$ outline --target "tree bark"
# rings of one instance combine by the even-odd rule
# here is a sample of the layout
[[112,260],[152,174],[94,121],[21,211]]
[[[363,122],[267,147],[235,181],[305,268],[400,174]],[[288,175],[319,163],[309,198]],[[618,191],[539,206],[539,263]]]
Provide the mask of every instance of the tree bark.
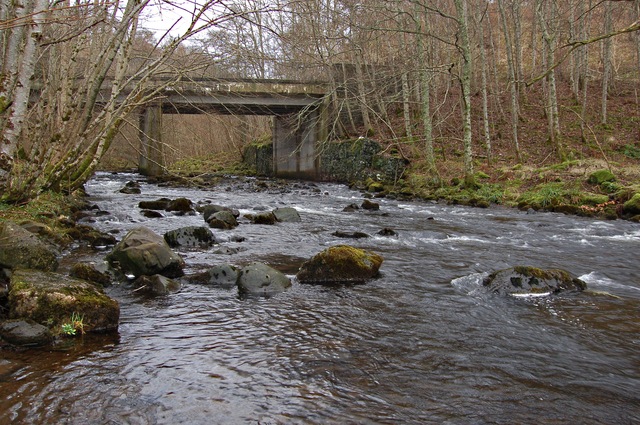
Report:
[[460,80],[462,92],[463,141],[464,150],[463,159],[464,157],[465,186],[471,188],[476,186],[474,174],[472,147],[471,106],[471,76],[472,72],[471,55],[471,49],[468,26],[468,4],[467,0],[455,0],[456,14],[458,22],[458,34],[460,42],[459,48],[461,55],[461,71]]

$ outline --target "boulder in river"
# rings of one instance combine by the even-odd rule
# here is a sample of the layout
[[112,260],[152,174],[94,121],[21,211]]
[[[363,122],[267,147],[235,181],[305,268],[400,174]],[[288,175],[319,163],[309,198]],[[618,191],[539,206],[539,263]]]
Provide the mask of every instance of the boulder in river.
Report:
[[309,260],[302,264],[296,278],[302,283],[336,284],[341,283],[362,283],[377,276],[383,260],[381,256],[375,253],[358,248],[346,245],[339,245],[328,248],[319,253]]
[[165,209],[166,211],[178,213],[183,215],[189,213],[194,213],[195,211],[192,206],[193,206],[192,202],[188,199],[183,197],[181,197],[170,201]]
[[209,228],[201,226],[188,226],[166,232],[164,235],[164,239],[170,247],[176,247],[181,246],[207,248],[216,243],[216,238]]
[[492,273],[483,280],[483,285],[499,295],[526,296],[541,296],[553,294],[566,291],[580,291],[585,290],[587,286],[585,282],[573,276],[569,272],[559,269],[543,269],[527,266],[516,266],[516,267],[500,270]]
[[236,285],[238,281],[240,274],[240,270],[236,267],[232,265],[228,264],[223,264],[210,268],[207,272],[208,278],[206,282],[203,283],[207,284],[217,286],[224,288],[230,288]]
[[106,263],[99,265],[92,263],[79,262],[74,264],[71,268],[69,273],[71,277],[73,277],[95,283],[104,287],[109,286],[114,279],[110,272],[109,267]]
[[380,204],[369,200],[370,199],[365,199],[361,205],[362,209],[373,211],[378,211],[380,208]]
[[140,194],[141,192],[141,187],[139,183],[134,181],[130,181],[126,183],[124,187],[119,190],[120,193],[129,194]]
[[218,211],[211,215],[207,221],[210,227],[219,229],[226,230],[232,229],[238,226],[238,222],[232,212],[224,210],[222,211]]
[[273,210],[273,214],[277,222],[301,222],[301,218],[298,212],[295,208],[289,207],[284,207],[282,208],[277,208]]
[[263,212],[253,215],[248,213],[246,216],[253,224],[274,225],[276,221],[275,215],[271,212]]
[[9,221],[0,223],[0,266],[11,269],[22,268],[36,269],[50,271],[56,270],[58,266],[58,253],[57,249],[41,240],[37,236],[13,222]]
[[139,209],[152,210],[163,210],[167,209],[171,200],[168,198],[160,198],[160,199],[149,201],[140,201],[138,205]]
[[140,291],[150,295],[165,295],[180,290],[181,286],[179,282],[161,275],[156,274],[151,276],[141,276],[134,281],[133,285],[137,287],[136,292]]
[[241,268],[237,283],[241,294],[248,295],[270,296],[284,291],[291,286],[291,281],[281,272],[265,264],[256,262]]
[[239,211],[237,210],[226,207],[219,205],[211,204],[203,207],[199,207],[198,209],[202,214],[205,222],[208,222],[211,217],[217,212],[226,211],[230,212],[236,219],[239,215]]
[[131,274],[135,276],[160,274],[169,277],[179,277],[183,275],[183,268],[185,264],[182,258],[171,249],[162,237],[145,227],[138,227],[130,231],[113,249],[107,256],[107,260],[113,267],[119,267],[124,274]]
[[363,238],[367,238],[370,236],[366,233],[357,231],[353,232],[336,231],[332,233],[332,236],[338,237],[338,238],[359,239]]
[[47,327],[30,320],[10,320],[0,324],[0,337],[8,343],[18,346],[40,346],[48,344],[52,341],[52,333]]
[[72,322],[72,316],[80,317],[83,324],[83,332],[101,332],[118,330],[119,306],[117,302],[106,295],[102,289],[91,283],[57,273],[36,270],[18,269],[12,274],[8,302],[10,319],[29,319],[50,328],[54,334],[61,332],[62,325]]

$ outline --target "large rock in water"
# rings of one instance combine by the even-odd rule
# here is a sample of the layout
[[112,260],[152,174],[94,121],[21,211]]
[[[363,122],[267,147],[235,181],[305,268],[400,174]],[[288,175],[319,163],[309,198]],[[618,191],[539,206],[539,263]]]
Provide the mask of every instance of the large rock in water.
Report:
[[107,256],[107,260],[115,267],[119,267],[124,274],[132,274],[136,277],[143,275],[150,275],[159,274],[168,277],[179,277],[183,275],[183,268],[185,264],[182,258],[171,249],[162,237],[145,227],[140,227],[130,231],[114,248]]
[[56,249],[42,241],[35,235],[15,223],[8,221],[0,223],[0,268],[4,267],[9,269],[22,268],[36,269],[48,271],[53,271],[57,269],[58,265],[58,253]]
[[164,235],[164,239],[170,247],[176,247],[181,246],[207,248],[216,243],[215,237],[209,228],[201,226],[188,226],[166,232]]
[[119,306],[117,302],[109,297],[97,286],[82,280],[51,272],[34,270],[18,269],[12,274],[8,301],[10,317],[14,319],[29,319],[50,328],[54,334],[59,333],[62,325],[71,322],[72,314],[82,317],[84,332],[101,332],[118,330]]
[[349,283],[361,283],[377,276],[383,260],[381,256],[372,252],[346,245],[337,245],[329,248],[321,252],[303,264],[296,276],[300,283],[315,283],[326,284]]
[[569,272],[558,269],[543,269],[526,266],[519,266],[494,272],[484,279],[483,285],[499,295],[528,296],[541,296],[553,294],[565,291],[581,291],[586,289],[586,283],[583,281],[573,276]]
[[52,333],[47,327],[29,320],[11,320],[0,324],[0,337],[9,343],[20,346],[38,346],[48,344],[52,339]]
[[301,218],[298,212],[295,208],[289,207],[284,207],[282,208],[277,208],[273,210],[273,214],[277,222],[301,222]]
[[291,281],[281,272],[272,268],[265,264],[256,262],[248,265],[242,268],[237,282],[239,290],[242,294],[268,296],[277,294],[284,291],[291,286]]

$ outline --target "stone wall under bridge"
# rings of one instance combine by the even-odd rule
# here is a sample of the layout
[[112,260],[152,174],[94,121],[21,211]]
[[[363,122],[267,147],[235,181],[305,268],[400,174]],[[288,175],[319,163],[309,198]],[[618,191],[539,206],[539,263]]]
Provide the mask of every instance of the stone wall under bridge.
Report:
[[[370,138],[359,138],[354,140],[338,141],[324,143],[318,146],[319,153],[314,159],[318,171],[309,176],[308,180],[342,182],[346,183],[365,180],[370,177],[376,180],[381,180],[387,182],[394,182],[403,177],[406,165],[405,161],[401,158],[383,154],[381,145]],[[244,151],[244,163],[255,169],[258,175],[272,177],[276,176],[274,165],[274,158],[273,145],[269,143],[250,144]],[[296,175],[295,178],[305,178]]]

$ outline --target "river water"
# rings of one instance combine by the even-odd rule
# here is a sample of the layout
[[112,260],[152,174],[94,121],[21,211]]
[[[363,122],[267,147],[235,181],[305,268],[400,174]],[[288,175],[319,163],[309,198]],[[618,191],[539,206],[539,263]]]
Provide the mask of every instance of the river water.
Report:
[[[119,238],[129,229],[143,224],[160,233],[183,226],[205,224],[200,215],[146,219],[137,207],[138,201],[185,196],[195,202],[209,202],[239,209],[242,214],[289,205],[299,210],[303,222],[264,226],[242,222],[236,230],[215,232],[223,243],[208,250],[178,250],[187,262],[187,275],[221,263],[265,262],[293,277],[301,262],[329,246],[346,243],[372,250],[384,256],[380,278],[361,285],[331,288],[294,283],[288,292],[269,298],[240,298],[236,290],[186,283],[178,294],[148,299],[118,284],[106,290],[122,305],[119,335],[87,337],[75,346],[48,351],[4,352],[0,365],[0,423],[57,424],[501,424],[640,424],[640,225],[622,221],[600,221],[548,213],[531,214],[504,208],[479,209],[380,198],[379,212],[341,212],[348,203],[362,203],[362,194],[340,185],[293,183],[284,186],[262,181],[267,190],[256,191],[255,179],[230,179],[208,190],[166,188],[142,182],[142,195],[123,195],[116,191],[136,175],[98,174],[86,187],[92,202],[111,214],[97,217],[94,226],[105,231],[119,230]],[[516,265],[565,269],[589,283],[586,293],[531,299],[502,298],[485,292],[479,282],[487,272]],[[330,234],[337,231],[363,231],[373,237],[346,241]],[[75,253],[72,258],[100,260],[105,253]],[[399,236],[385,237],[375,234],[385,226],[396,230]]]

